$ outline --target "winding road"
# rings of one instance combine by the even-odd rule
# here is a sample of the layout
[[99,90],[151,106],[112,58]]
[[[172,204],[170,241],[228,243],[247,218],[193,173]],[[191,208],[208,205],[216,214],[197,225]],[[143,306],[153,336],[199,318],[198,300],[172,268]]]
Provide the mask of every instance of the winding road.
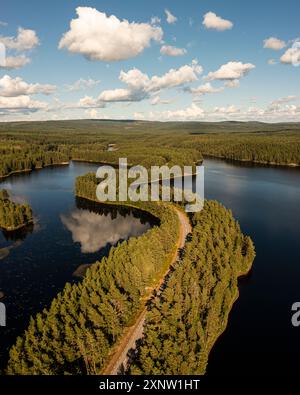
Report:
[[[144,308],[137,318],[134,325],[126,329],[122,337],[116,346],[106,367],[102,372],[103,375],[116,375],[119,373],[122,366],[126,366],[127,362],[127,355],[129,351],[134,348],[137,341],[142,338],[146,314],[147,310],[146,303]],[[177,244],[177,248],[170,263],[170,267],[176,262],[179,256],[179,249],[184,247],[185,243],[186,237],[191,231],[191,226],[188,217],[184,212],[173,206],[177,213],[180,223],[180,232]],[[155,289],[158,293],[166,277],[169,273],[170,269],[169,268]]]

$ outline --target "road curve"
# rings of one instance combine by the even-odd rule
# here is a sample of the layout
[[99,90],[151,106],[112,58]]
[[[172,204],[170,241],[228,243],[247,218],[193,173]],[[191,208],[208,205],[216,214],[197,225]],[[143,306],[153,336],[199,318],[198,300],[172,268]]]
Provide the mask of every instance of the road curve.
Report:
[[[143,310],[139,315],[136,320],[134,325],[126,329],[121,339],[116,346],[115,350],[110,359],[107,365],[103,370],[101,374],[106,375],[117,375],[122,365],[124,366],[126,365],[127,357],[129,350],[134,348],[137,340],[141,339],[143,335],[144,324],[147,311],[146,305]],[[179,237],[177,243],[177,248],[173,258],[171,262],[170,261],[170,266],[176,262],[178,258],[180,248],[184,247],[187,234],[191,232],[191,226],[189,220],[187,216],[184,212],[173,206],[177,213],[180,223],[180,232]],[[159,291],[159,290],[169,272],[169,268],[157,286],[155,291]]]

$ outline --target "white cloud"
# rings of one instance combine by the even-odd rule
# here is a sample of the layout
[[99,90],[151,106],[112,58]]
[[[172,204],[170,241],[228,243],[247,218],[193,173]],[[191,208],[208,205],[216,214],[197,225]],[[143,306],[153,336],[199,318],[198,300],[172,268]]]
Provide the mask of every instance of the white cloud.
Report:
[[154,96],[150,101],[151,105],[156,106],[154,105],[163,104],[168,104],[172,101],[168,100],[163,100],[158,96]]
[[1,21],[0,22],[0,26],[6,27],[8,24],[7,22]]
[[30,96],[24,95],[16,97],[1,97],[0,95],[0,110],[1,110],[8,111],[6,110],[21,112],[35,111],[48,108],[47,107],[47,103],[39,101],[33,100]]
[[189,89],[189,90],[191,93],[199,95],[203,95],[212,93],[216,93],[220,92],[224,90],[224,87],[216,88],[214,88],[209,82],[194,88]]
[[190,65],[185,65],[177,69],[172,69],[161,77],[155,76],[152,77],[149,86],[149,91],[158,91],[162,89],[175,87],[183,85],[197,80],[198,79],[197,75],[202,73],[203,71],[202,67],[197,64]]
[[[36,47],[39,43],[39,39],[35,31],[28,29],[24,29],[20,27],[18,30],[18,33],[16,37],[10,37],[0,36],[0,41],[5,47],[7,53],[3,63],[1,61],[0,69],[17,69],[22,67],[29,63],[30,63],[31,59],[25,55],[26,52],[31,50]],[[19,53],[24,52],[23,55]]]
[[0,96],[5,97],[13,97],[25,95],[39,94],[39,93],[47,95],[52,94],[56,90],[56,86],[51,85],[47,84],[30,84],[26,82],[20,77],[12,78],[8,75],[4,75],[0,80]]
[[234,114],[241,112],[239,111],[241,110],[234,105],[230,105],[226,107],[216,107],[209,113],[212,114],[219,114],[223,115]]
[[182,110],[169,111],[165,111],[161,113],[163,119],[170,120],[196,120],[203,119],[205,111],[194,103],[193,103],[188,107]]
[[186,54],[187,53],[186,49],[182,48],[178,48],[173,46],[163,45],[160,50],[160,52],[162,55],[173,56],[182,56]]
[[90,103],[94,106],[104,102],[137,102],[150,97],[151,93],[156,93],[164,89],[169,89],[185,85],[186,84],[198,80],[198,75],[202,73],[202,68],[195,59],[191,65],[185,65],[177,69],[170,69],[168,72],[161,76],[155,76],[151,77],[137,69],[132,69],[127,72],[121,71],[119,78],[122,82],[126,84],[128,88],[121,88],[103,91],[97,99],[93,99]]
[[94,80],[90,78],[88,79],[84,79],[80,78],[80,79],[69,85],[65,85],[66,90],[69,91],[74,92],[72,91],[77,91],[91,88],[98,85],[102,81],[98,80]]
[[126,20],[121,21],[114,15],[108,16],[104,13],[100,12],[94,8],[86,7],[78,7],[76,10],[78,18],[71,21],[70,26],[70,30],[64,34],[59,44],[59,49],[67,48],[70,52],[81,54],[90,60],[111,61],[118,61],[134,57],[142,53],[145,48],[150,46],[152,40],[160,42],[164,33],[161,28],[147,23],[131,23]]
[[270,37],[270,38],[264,40],[264,48],[266,48],[278,51],[279,50],[280,50],[287,46],[286,45],[285,41],[279,39],[274,37]]
[[20,55],[22,56],[8,56],[5,58],[5,62],[2,66],[0,63],[0,69],[18,69],[22,67],[31,62],[31,59],[24,55]]
[[279,106],[283,104],[289,103],[298,99],[299,97],[295,95],[290,95],[288,96],[279,98],[275,100],[274,100],[270,103],[270,107],[274,108]]
[[230,29],[233,27],[233,23],[230,21],[222,18],[218,16],[214,13],[213,12],[209,12],[204,15],[203,23],[202,24],[208,29],[214,29],[220,31],[222,31]]
[[269,59],[268,62],[269,65],[276,65],[277,63],[275,59]]
[[85,113],[88,117],[92,119],[96,119],[99,118],[99,115],[97,110],[95,109],[89,109],[85,111]]
[[[128,89],[114,89],[112,90],[106,90],[102,92],[99,96],[98,101],[103,102],[112,102],[131,101],[136,101],[135,98],[134,92],[133,92]],[[139,95],[136,100],[139,101],[140,97]]]
[[172,24],[176,23],[177,19],[177,17],[172,14],[168,9],[165,9],[165,11],[167,23]]
[[84,97],[80,99],[78,103],[75,105],[67,105],[67,108],[71,109],[74,108],[97,108],[101,107],[102,108],[105,106],[103,102],[100,102],[90,96],[84,96]]
[[152,17],[150,22],[152,26],[153,25],[159,25],[161,23],[161,19],[159,17],[155,16],[153,17]]
[[300,44],[298,45],[296,45],[286,50],[286,52],[282,55],[280,59],[281,63],[286,64],[300,65]]
[[240,83],[239,79],[232,79],[234,80],[229,80],[225,81],[225,87],[232,88],[238,88],[240,85]]
[[232,62],[228,62],[228,63],[221,66],[218,70],[214,72],[210,72],[205,78],[205,79],[210,81],[213,80],[237,80],[245,76],[251,70],[255,68],[255,65],[254,65],[250,63],[245,63],[233,61]]
[[0,42],[1,42],[5,45],[7,49],[16,50],[14,51],[20,52],[27,51],[34,48],[39,44],[39,40],[34,30],[26,29],[19,27],[17,37],[8,37],[0,36]]

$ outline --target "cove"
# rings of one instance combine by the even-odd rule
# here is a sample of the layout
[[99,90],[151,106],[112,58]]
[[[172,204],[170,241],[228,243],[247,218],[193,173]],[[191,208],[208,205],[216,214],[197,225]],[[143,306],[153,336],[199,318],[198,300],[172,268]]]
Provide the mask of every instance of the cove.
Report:
[[139,236],[158,223],[157,219],[149,214],[134,209],[92,203],[82,199],[76,199],[74,193],[74,187],[76,176],[96,171],[99,166],[95,164],[75,163],[71,162],[70,166],[50,167],[29,173],[17,174],[6,179],[1,183],[1,187],[12,191],[14,199],[19,202],[28,201],[33,210],[35,218],[35,224],[16,232],[0,232],[0,249],[2,253],[0,261],[0,290],[6,296],[1,300],[7,308],[7,326],[0,328],[0,364],[3,368],[7,361],[7,351],[15,341],[17,336],[22,334],[28,325],[30,317],[49,306],[51,301],[64,287],[67,281],[73,283],[81,280],[72,275],[81,264],[91,264],[107,255],[112,246],[132,236]]

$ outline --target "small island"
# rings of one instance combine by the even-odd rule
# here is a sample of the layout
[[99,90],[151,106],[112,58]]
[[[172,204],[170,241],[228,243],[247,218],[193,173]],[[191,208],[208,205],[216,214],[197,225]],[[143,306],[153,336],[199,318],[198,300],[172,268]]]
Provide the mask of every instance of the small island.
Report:
[[22,228],[32,223],[33,223],[33,215],[31,207],[27,203],[23,204],[19,204],[11,200],[8,191],[3,188],[0,192],[0,227],[8,231],[14,231]]

